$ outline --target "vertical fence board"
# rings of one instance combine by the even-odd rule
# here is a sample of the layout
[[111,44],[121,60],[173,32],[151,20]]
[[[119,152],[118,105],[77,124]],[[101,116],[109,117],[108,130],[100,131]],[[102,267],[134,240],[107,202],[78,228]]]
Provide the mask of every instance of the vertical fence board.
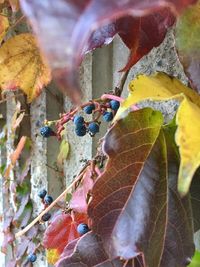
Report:
[[[70,146],[70,150],[69,157],[66,161],[64,170],[65,168],[66,185],[70,184],[73,179],[79,172],[85,161],[91,159],[92,155],[92,138],[88,137],[87,135],[83,137],[77,137],[74,131],[74,126],[72,122],[71,122],[67,124],[67,138],[69,142]],[[92,54],[88,54],[85,59],[80,68],[80,83],[82,90],[84,94],[83,102],[92,99]],[[65,111],[69,111],[72,106],[71,102],[67,97],[65,100]]]
[[[47,160],[47,143],[45,139],[40,136],[39,129],[43,124],[46,117],[46,93],[44,90],[40,97],[31,104],[31,108],[30,112],[31,116],[31,136],[33,147],[32,152],[31,175],[31,197],[33,201],[33,216],[36,217],[42,209],[41,201],[38,196],[38,191],[42,188],[48,188],[47,173],[47,166],[46,168]],[[39,254],[37,260],[34,264],[34,267],[43,267],[48,266],[46,259],[43,254]]]
[[[5,201],[3,191],[3,187],[4,179],[1,173],[0,174],[0,218],[1,216],[0,225],[0,232],[2,233],[3,229],[3,217],[5,209]],[[4,104],[2,104],[0,110],[0,114],[3,116],[1,120],[0,118],[0,133],[1,133],[6,123],[6,105]],[[5,163],[6,165],[6,150],[4,146],[0,146],[0,167],[4,166]],[[6,258],[5,254],[0,251],[0,265],[1,267],[5,267]],[[3,235],[4,234],[0,234],[0,246],[2,245],[3,239]]]

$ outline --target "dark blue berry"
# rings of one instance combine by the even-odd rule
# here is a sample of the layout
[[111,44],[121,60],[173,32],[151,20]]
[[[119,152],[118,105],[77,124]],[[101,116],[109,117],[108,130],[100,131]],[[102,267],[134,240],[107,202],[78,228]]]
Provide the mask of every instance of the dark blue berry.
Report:
[[113,113],[111,112],[105,112],[103,115],[104,122],[105,121],[107,122],[112,121],[113,117]]
[[50,205],[53,201],[53,199],[50,195],[46,195],[44,199],[45,204]]
[[94,109],[95,109],[95,105],[94,104],[90,104],[92,105],[89,105],[83,108],[83,110],[84,110],[86,114],[91,114]]
[[49,213],[45,213],[42,217],[42,219],[41,217],[42,221],[46,222],[47,221],[51,218],[51,214]]
[[78,125],[75,129],[75,131],[76,135],[81,137],[85,135],[87,131],[86,127],[83,125],[82,126]]
[[120,105],[120,103],[119,102],[115,100],[111,100],[110,103],[111,110],[112,109],[115,111],[117,111]]
[[38,196],[42,199],[46,196],[47,192],[45,189],[43,189],[39,191]]
[[84,118],[81,116],[77,116],[79,115],[75,116],[73,120],[75,125],[77,126],[80,125],[82,126],[84,123]]
[[36,254],[32,254],[34,253],[28,255],[28,261],[33,263],[34,262],[35,262],[37,258]]
[[40,133],[43,137],[47,138],[51,136],[53,131],[52,130],[49,126],[45,126],[40,129]]
[[85,234],[90,230],[87,224],[82,223],[80,224],[79,224],[77,228],[77,232],[81,235],[84,235]]
[[91,122],[88,127],[89,131],[93,134],[97,134],[95,133],[99,132],[99,124],[95,122]]

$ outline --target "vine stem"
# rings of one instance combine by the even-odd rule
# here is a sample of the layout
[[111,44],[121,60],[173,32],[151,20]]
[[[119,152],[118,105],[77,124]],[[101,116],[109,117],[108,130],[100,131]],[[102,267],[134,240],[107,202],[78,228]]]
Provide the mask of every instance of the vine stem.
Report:
[[82,177],[84,173],[84,171],[83,171],[65,190],[65,191],[58,196],[45,210],[40,213],[38,217],[37,217],[28,225],[22,230],[15,234],[15,238],[18,238],[23,235],[30,229],[40,220],[41,220],[42,216],[52,209],[57,203],[59,201],[65,196],[68,191],[72,189],[72,188]]

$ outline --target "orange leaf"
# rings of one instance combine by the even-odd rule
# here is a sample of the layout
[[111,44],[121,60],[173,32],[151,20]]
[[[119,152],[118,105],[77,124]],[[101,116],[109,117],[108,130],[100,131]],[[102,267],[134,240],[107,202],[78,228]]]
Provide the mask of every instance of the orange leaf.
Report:
[[11,159],[12,164],[15,165],[16,162],[19,158],[20,154],[21,154],[26,142],[27,137],[26,136],[22,136],[18,144],[16,149],[15,150],[11,155],[10,157]]

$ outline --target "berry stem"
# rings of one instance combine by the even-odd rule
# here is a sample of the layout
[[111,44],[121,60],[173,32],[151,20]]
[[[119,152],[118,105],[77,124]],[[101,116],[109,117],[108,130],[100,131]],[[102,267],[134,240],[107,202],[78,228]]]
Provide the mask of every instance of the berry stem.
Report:
[[115,100],[121,103],[125,100],[121,97],[119,97],[115,95],[107,94],[103,94],[101,97],[102,100],[108,99]]
[[18,238],[23,235],[39,221],[41,220],[42,216],[52,209],[57,203],[59,201],[63,198],[64,198],[67,192],[72,189],[75,185],[82,177],[84,173],[85,169],[84,169],[78,177],[66,188],[64,192],[55,199],[45,210],[40,213],[38,217],[37,217],[28,225],[22,230],[17,233],[16,232],[15,238]]

